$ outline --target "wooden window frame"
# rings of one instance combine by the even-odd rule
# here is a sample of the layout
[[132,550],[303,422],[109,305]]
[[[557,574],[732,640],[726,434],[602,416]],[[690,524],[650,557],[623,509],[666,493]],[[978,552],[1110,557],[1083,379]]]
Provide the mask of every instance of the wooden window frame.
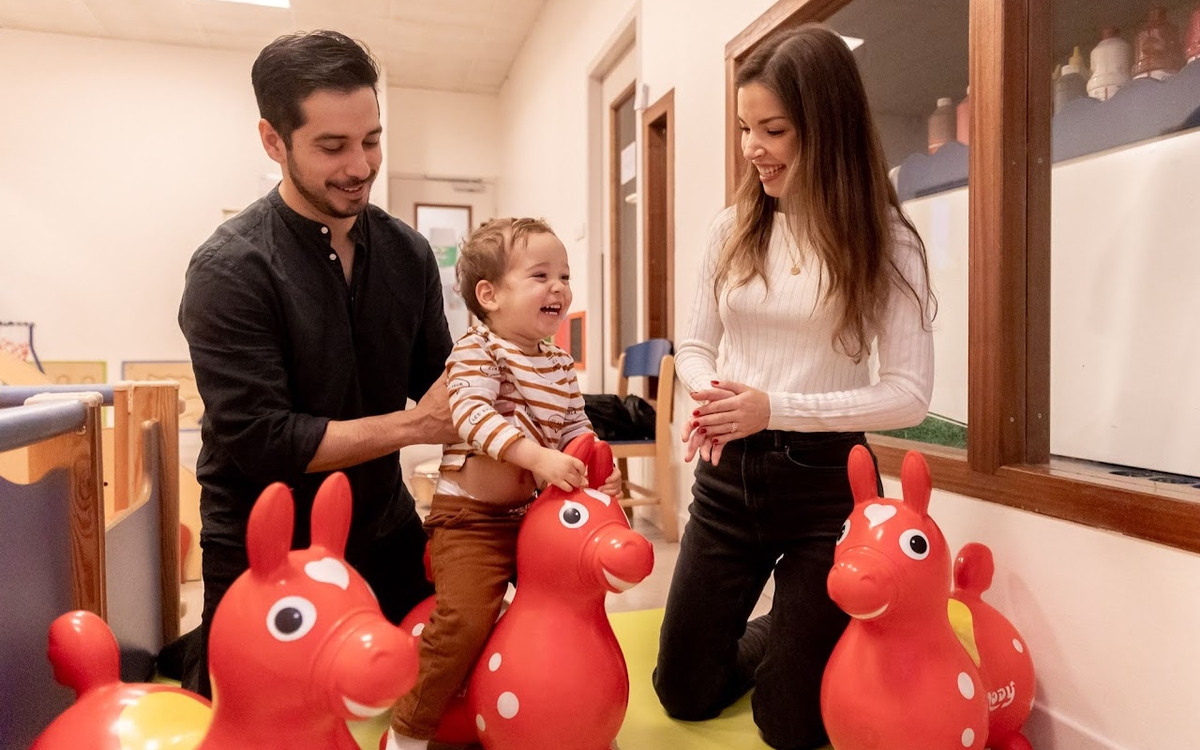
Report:
[[[1189,493],[1160,485],[1147,486],[1073,471],[1050,458],[1050,307],[1051,195],[1050,122],[1053,102],[1046,74],[1052,67],[1053,3],[1030,0],[970,0],[970,86],[973,112],[970,135],[969,260],[968,444],[965,451],[873,435],[869,438],[884,473],[898,477],[904,453],[914,448],[927,456],[936,488],[1189,551],[1200,552],[1200,503],[1188,498]],[[762,40],[773,32],[811,21],[823,21],[854,0],[780,0],[726,45],[726,202],[731,204],[743,165],[736,122],[736,75],[738,67]]]

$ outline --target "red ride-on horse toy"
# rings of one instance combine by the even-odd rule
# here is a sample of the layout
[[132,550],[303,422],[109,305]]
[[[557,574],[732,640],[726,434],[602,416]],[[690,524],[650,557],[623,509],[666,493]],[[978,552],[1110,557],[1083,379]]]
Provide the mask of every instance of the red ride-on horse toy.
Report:
[[[653,550],[648,540],[631,530],[624,512],[615,499],[590,488],[567,493],[551,485],[540,494],[524,517],[518,539],[516,596],[499,620],[471,677],[464,701],[448,708],[437,737],[446,742],[478,741],[488,750],[609,750],[623,722],[629,695],[629,681],[625,661],[604,609],[606,594],[619,593],[642,581],[653,569]],[[588,435],[575,439],[564,451],[586,462],[589,478],[606,477],[614,465],[609,447]],[[432,597],[407,616],[401,626],[419,635],[435,606]]]
[[909,452],[902,466],[903,501],[878,497],[874,464],[867,448],[855,447],[849,458],[849,477],[855,500],[854,510],[842,528],[828,582],[829,595],[853,619],[833,651],[825,672],[821,698],[823,719],[834,750],[1032,750],[1020,730],[1031,709],[1034,692],[1033,667],[1026,644],[1009,621],[978,597],[992,583],[991,551],[981,544],[966,545],[954,573],[960,588],[951,598],[951,556],[941,531],[927,513],[931,490],[928,466],[920,453]]
[[115,642],[99,618],[81,618],[108,633],[108,640],[93,637],[90,646],[56,648],[53,628],[51,654],[59,680],[80,690],[80,700],[54,721],[32,746],[37,750],[342,750],[359,750],[345,722],[381,714],[415,683],[417,668],[415,643],[411,634],[387,622],[366,582],[343,558],[351,517],[351,494],[347,478],[338,472],[325,480],[314,501],[311,521],[312,543],[309,549],[290,551],[295,513],[290,490],[279,482],[265,489],[251,512],[246,539],[250,569],[233,583],[214,615],[209,651],[214,697],[211,717],[201,698],[178,690],[163,698],[165,687],[116,683]]

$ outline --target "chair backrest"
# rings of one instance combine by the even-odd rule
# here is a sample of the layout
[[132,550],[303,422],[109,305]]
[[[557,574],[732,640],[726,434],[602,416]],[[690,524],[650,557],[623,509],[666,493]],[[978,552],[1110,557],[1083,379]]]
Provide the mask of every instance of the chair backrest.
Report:
[[625,378],[642,376],[649,377],[658,377],[661,361],[664,356],[672,353],[673,346],[669,339],[650,339],[650,340],[629,346],[624,352],[621,376]]
[[[651,339],[626,348],[618,362],[619,376],[618,380],[617,395],[623,399],[629,392],[629,378],[634,377],[658,378],[657,388],[655,392],[647,392],[646,398],[657,410],[657,439],[668,439],[672,412],[674,381],[674,360],[672,354],[673,345],[669,339]],[[659,404],[668,404],[665,409],[659,408]]]

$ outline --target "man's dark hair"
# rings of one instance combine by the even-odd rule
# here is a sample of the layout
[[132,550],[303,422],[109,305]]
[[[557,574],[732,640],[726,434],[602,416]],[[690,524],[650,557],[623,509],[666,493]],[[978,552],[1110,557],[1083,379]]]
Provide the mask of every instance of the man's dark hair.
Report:
[[380,72],[368,49],[362,44],[339,32],[327,30],[318,30],[311,32],[300,32],[279,37],[262,50],[253,65],[251,75],[253,87],[261,116],[278,132],[286,145],[290,148],[292,132],[304,125],[301,102],[317,90],[331,90],[346,93],[368,86],[375,92]]

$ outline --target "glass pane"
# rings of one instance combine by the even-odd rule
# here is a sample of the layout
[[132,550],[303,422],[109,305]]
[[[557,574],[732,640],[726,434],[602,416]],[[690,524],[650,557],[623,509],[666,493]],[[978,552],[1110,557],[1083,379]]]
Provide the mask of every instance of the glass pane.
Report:
[[636,178],[638,153],[634,97],[630,94],[616,110],[615,133],[619,164],[617,176],[615,216],[615,236],[619,275],[614,282],[614,296],[617,308],[617,329],[614,341],[617,355],[638,341],[638,281],[637,214]]
[[926,245],[933,288],[938,298],[938,314],[934,322],[935,377],[929,417],[919,427],[884,433],[952,447],[965,448],[967,411],[968,133],[970,110],[968,91],[968,3],[962,0],[855,0],[828,19],[827,24],[850,41],[864,80],[870,105],[903,207]]
[[1200,485],[1200,454],[1194,441],[1200,432],[1200,390],[1194,386],[1200,367],[1200,299],[1195,286],[1200,279],[1200,65],[1200,42],[1200,7],[1195,0],[1181,0],[1155,5],[1139,0],[1057,0],[1054,13],[1055,70],[1046,72],[1047,85],[1054,88],[1055,112],[1049,125],[1052,135],[1051,452],[1114,475],[1181,486]]

